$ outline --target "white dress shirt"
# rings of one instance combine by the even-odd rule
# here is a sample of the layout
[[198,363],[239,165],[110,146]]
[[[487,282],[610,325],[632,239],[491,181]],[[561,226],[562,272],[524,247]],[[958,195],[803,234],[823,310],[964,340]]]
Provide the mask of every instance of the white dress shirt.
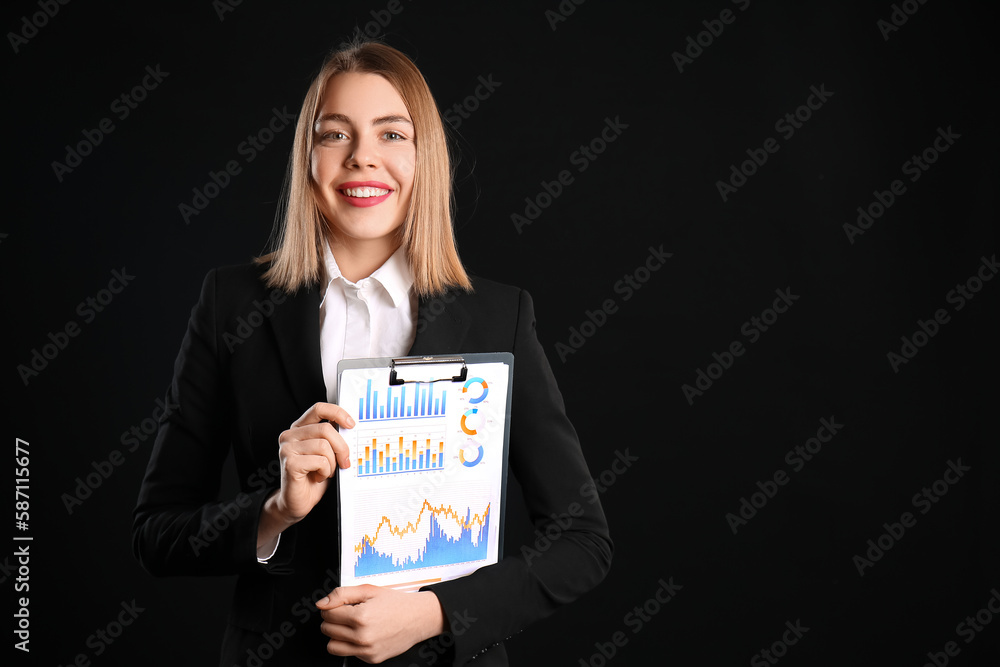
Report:
[[[325,262],[329,281],[320,305],[320,342],[322,370],[327,391],[328,402],[337,403],[338,386],[337,365],[344,358],[393,357],[406,356],[416,336],[417,297],[413,289],[413,278],[402,246],[390,258],[369,277],[353,283],[343,276],[327,243],[325,247]],[[258,556],[258,562],[265,563],[276,553],[280,540],[280,534],[270,555],[264,557]]]
[[337,363],[342,359],[405,356],[412,345],[416,332],[417,297],[413,289],[413,279],[406,257],[404,248],[400,247],[390,258],[369,277],[354,283],[343,276],[328,245],[325,245],[325,260],[329,281],[320,306],[320,341],[321,357],[328,402],[337,403],[338,391]]

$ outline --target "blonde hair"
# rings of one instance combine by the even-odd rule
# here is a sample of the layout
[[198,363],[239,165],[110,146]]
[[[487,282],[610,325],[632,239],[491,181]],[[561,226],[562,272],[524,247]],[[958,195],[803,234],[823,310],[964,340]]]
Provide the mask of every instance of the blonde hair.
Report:
[[257,263],[271,263],[264,275],[267,285],[294,292],[301,287],[327,280],[323,246],[330,232],[328,223],[317,205],[311,174],[311,156],[314,143],[314,127],[328,81],[338,74],[352,72],[377,74],[386,79],[401,97],[414,124],[415,168],[413,187],[408,211],[399,231],[414,280],[414,289],[422,297],[439,295],[452,286],[471,291],[471,283],[458,255],[453,228],[453,202],[451,169],[444,127],[436,104],[427,83],[412,61],[398,50],[377,42],[356,42],[330,54],[309,87],[299,115],[281,199],[276,217],[270,252],[255,259]]

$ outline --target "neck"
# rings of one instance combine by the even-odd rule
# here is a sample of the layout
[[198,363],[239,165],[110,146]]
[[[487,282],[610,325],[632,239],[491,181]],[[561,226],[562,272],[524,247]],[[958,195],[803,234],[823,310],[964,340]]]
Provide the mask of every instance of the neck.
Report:
[[330,247],[342,275],[351,282],[357,282],[370,276],[387,261],[398,248],[400,243],[384,239],[359,241],[355,239],[342,240],[335,236],[330,239]]

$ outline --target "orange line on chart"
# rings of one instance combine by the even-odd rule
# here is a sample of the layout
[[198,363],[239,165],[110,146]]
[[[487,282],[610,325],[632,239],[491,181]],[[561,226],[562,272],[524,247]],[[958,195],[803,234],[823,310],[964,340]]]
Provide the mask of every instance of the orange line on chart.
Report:
[[403,529],[394,527],[388,517],[384,515],[373,537],[366,534],[359,545],[355,546],[355,553],[362,553],[365,543],[372,547],[378,539],[382,527],[387,525],[391,534],[401,537],[407,534],[416,532],[421,522],[424,510],[429,510],[436,515],[443,514],[447,517],[453,518],[462,529],[469,529],[473,524],[484,525],[485,517],[489,512],[490,506],[489,504],[482,515],[473,515],[467,524],[458,513],[454,511],[450,505],[446,508],[443,503],[439,508],[435,508],[425,499],[415,524],[409,521]]

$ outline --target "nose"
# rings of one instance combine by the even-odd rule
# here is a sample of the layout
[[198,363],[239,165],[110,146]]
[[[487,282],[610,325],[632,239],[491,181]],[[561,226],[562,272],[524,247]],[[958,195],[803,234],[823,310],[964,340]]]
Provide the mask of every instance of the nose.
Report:
[[352,146],[352,151],[346,162],[346,166],[350,168],[377,168],[379,157],[377,142],[362,136],[357,139]]

